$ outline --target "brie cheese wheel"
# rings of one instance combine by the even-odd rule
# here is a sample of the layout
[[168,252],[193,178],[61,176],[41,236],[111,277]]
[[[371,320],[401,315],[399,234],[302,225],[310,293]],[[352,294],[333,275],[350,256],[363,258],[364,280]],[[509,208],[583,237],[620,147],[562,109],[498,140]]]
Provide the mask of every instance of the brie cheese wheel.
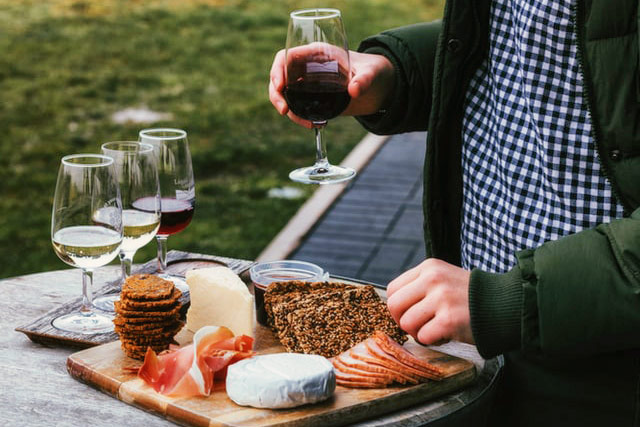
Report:
[[186,281],[189,287],[190,297],[190,305],[187,315],[187,329],[194,332],[205,326],[216,325],[228,327],[236,336],[242,334],[254,337],[255,310],[254,299],[244,282],[229,268],[222,266],[190,270],[186,274]]
[[229,366],[226,381],[226,390],[229,397],[238,405],[249,406],[260,408],[290,408],[305,404],[320,402],[332,396],[335,390],[336,384],[335,372],[331,363],[324,356],[293,353],[277,353],[257,356],[242,360]]

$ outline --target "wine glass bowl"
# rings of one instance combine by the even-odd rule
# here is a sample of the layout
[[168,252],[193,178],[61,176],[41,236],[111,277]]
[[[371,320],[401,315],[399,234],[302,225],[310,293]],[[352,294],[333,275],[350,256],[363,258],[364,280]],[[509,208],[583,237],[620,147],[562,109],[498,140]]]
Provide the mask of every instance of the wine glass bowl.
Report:
[[[121,279],[123,283],[130,274],[134,256],[137,250],[149,243],[155,237],[160,225],[160,198],[159,181],[153,145],[132,141],[115,141],[102,144],[101,149],[103,154],[113,158],[116,175],[120,189],[122,204],[123,240],[119,255],[121,263],[122,275]],[[119,295],[115,293],[95,298],[93,302],[94,306],[105,311],[114,311],[114,302],[119,299]],[[144,210],[139,207],[140,201],[144,201]],[[96,222],[100,222],[100,216],[96,215]]]
[[[168,237],[185,229],[193,218],[195,206],[195,185],[190,152],[186,132],[180,129],[164,128],[154,128],[139,131],[139,140],[153,146],[157,164],[160,185],[161,203],[161,211],[160,226],[156,236],[158,247],[159,276],[172,281],[182,292],[189,291],[185,281],[180,278],[166,274],[167,258],[167,241]],[[134,204],[136,208],[143,211],[148,209],[149,199],[143,197]]]
[[326,145],[322,137],[322,131],[328,121],[342,113],[347,107],[350,101],[348,90],[350,75],[350,67],[348,45],[340,11],[336,9],[321,8],[294,11],[290,15],[285,54],[285,78],[286,82],[283,94],[291,111],[298,116],[312,122],[315,130],[316,160],[314,165],[294,170],[289,175],[292,180],[303,183],[322,184],[337,183],[352,179],[356,174],[353,169],[330,164],[327,156]]
[[[54,251],[62,261],[69,265],[82,269],[83,299],[80,311],[55,318],[51,324],[60,330],[83,334],[91,334],[109,332],[114,329],[111,317],[92,311],[92,289],[93,269],[108,264],[118,255],[123,240],[122,209],[120,194],[113,167],[114,160],[107,156],[95,154],[78,154],[63,157],[59,169],[52,210],[51,235]],[[100,216],[100,222],[95,221],[96,215]]]

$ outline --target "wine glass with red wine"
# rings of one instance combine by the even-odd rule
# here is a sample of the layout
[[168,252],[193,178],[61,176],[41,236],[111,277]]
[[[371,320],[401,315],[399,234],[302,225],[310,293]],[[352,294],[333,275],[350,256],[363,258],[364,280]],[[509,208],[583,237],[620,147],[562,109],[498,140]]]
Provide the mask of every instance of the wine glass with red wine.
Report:
[[[188,287],[185,281],[176,276],[172,276],[166,273],[167,261],[167,243],[168,237],[185,229],[193,218],[195,206],[195,187],[191,157],[188,144],[187,134],[184,130],[167,128],[158,128],[154,129],[144,129],[139,132],[139,142],[151,144],[155,148],[161,196],[160,205],[161,210],[160,227],[156,235],[158,247],[159,276],[171,281],[183,292],[188,291]],[[135,202],[136,209],[152,211],[155,200],[151,198],[143,198]]]
[[326,184],[343,182],[353,178],[357,174],[353,169],[330,164],[327,155],[326,145],[322,137],[322,132],[328,121],[343,112],[351,101],[347,89],[350,77],[350,67],[347,41],[340,11],[336,9],[320,8],[293,11],[290,16],[286,45],[286,81],[284,96],[291,111],[298,116],[313,123],[315,132],[316,152],[315,165],[294,170],[289,175],[293,181],[310,184]]

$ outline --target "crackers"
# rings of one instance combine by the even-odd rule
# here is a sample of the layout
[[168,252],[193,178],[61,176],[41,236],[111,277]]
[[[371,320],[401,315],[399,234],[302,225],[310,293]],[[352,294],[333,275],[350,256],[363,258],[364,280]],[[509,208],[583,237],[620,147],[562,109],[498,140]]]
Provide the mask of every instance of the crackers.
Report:
[[182,328],[183,324],[180,319],[180,301],[181,293],[172,282],[151,274],[139,274],[128,277],[123,285],[119,300],[114,305],[117,316],[113,319],[115,332],[119,335],[123,351],[131,358],[142,360],[149,346],[157,353],[166,349],[174,342],[174,336]]
[[372,335],[377,330],[383,331],[399,343],[406,341],[407,337],[392,318],[385,304],[372,286],[359,286],[328,282],[307,283],[303,282],[279,282],[270,285],[265,294],[265,307],[268,317],[268,322],[287,351],[311,354],[318,354],[328,357],[333,357]]

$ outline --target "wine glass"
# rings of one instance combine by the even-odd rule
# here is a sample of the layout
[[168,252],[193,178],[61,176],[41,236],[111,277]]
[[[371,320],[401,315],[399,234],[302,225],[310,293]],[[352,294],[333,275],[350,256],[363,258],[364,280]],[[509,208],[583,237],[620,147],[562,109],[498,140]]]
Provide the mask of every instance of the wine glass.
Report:
[[328,161],[326,145],[322,137],[322,132],[328,120],[337,116],[345,110],[351,100],[347,90],[350,77],[350,68],[348,46],[340,11],[336,9],[320,8],[293,11],[290,15],[286,46],[286,85],[283,93],[290,110],[296,115],[313,123],[315,132],[316,152],[316,160],[313,166],[300,168],[291,172],[289,176],[293,181],[310,184],[326,184],[343,182],[352,179],[357,173],[351,168],[332,165]]
[[[114,329],[111,317],[93,312],[91,302],[93,274],[93,269],[108,264],[117,256],[123,239],[122,210],[121,199],[113,165],[115,160],[107,156],[95,154],[76,154],[63,157],[58,175],[53,203],[51,234],[54,251],[63,262],[82,269],[83,299],[80,311],[55,318],[52,322],[53,326],[61,330],[83,334],[105,333]],[[102,211],[100,224],[93,221],[98,210]]]
[[[155,237],[160,225],[160,195],[158,174],[155,155],[152,145],[135,141],[117,141],[104,143],[101,147],[102,153],[114,159],[115,173],[119,184],[122,203],[123,240],[119,254],[122,272],[122,283],[130,275],[133,258],[137,250],[149,243]],[[119,292],[98,297],[93,300],[93,305],[101,310],[114,312],[114,302],[119,299]],[[136,203],[140,200],[144,200],[145,210],[136,209]],[[103,211],[98,211],[95,219],[96,223],[102,223],[100,215]]]
[[[160,183],[161,201],[161,212],[160,227],[156,236],[158,248],[159,276],[173,282],[177,288],[184,292],[189,290],[185,281],[178,277],[166,274],[167,238],[185,229],[191,221],[194,214],[195,202],[195,186],[190,152],[187,138],[187,134],[184,130],[167,128],[154,128],[139,131],[139,141],[153,145],[156,158]],[[135,202],[136,208],[143,210],[149,210],[146,199]]]

